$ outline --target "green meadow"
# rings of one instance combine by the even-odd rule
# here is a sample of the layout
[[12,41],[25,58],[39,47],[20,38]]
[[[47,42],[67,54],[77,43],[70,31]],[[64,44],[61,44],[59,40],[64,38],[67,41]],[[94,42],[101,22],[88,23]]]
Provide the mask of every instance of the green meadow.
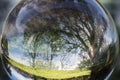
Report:
[[19,69],[20,70],[24,71],[24,72],[29,74],[30,75],[34,75],[35,76],[44,78],[49,79],[59,79],[57,80],[66,79],[74,78],[90,75],[91,74],[91,70],[90,69],[82,68],[84,69],[74,70],[48,70],[39,68],[35,68],[21,64],[9,58],[6,58],[9,63],[13,66]]

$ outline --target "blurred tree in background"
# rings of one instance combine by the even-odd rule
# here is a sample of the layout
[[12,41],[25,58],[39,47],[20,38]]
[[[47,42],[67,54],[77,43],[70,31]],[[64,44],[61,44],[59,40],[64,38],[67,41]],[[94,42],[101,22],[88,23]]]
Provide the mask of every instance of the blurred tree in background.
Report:
[[[120,31],[120,21],[119,23],[120,19],[120,0],[98,0],[99,2],[103,3],[108,10],[111,14],[114,20],[116,25]],[[120,34],[120,32],[119,30],[119,34]]]

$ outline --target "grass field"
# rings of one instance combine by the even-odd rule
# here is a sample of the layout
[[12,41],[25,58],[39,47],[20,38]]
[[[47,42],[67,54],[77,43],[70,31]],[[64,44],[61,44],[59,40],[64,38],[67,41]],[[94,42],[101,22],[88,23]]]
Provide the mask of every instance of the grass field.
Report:
[[39,77],[50,79],[59,79],[57,80],[64,79],[77,78],[77,77],[86,76],[91,74],[91,70],[84,68],[80,70],[49,70],[37,68],[29,67],[31,66],[26,66],[15,61],[9,58],[6,58],[10,64],[19,69],[31,75],[33,75]]

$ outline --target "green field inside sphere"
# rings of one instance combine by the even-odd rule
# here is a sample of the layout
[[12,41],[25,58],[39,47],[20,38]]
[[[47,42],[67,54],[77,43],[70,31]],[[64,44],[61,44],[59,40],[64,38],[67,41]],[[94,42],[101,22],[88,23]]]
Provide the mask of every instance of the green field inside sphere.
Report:
[[17,62],[6,57],[7,61],[13,66],[16,68],[17,68],[22,71],[26,73],[28,73],[28,75],[35,76],[48,79],[63,79],[66,80],[64,79],[76,78],[89,75],[91,74],[91,70],[86,68],[79,69],[73,70],[50,70],[38,68],[34,68],[29,66],[26,66]]
[[[116,29],[109,16],[96,1],[89,2],[91,1],[87,0],[81,0],[77,2],[69,1],[66,2],[57,0],[54,2],[50,0],[50,2],[45,0],[45,1],[40,0],[42,1],[37,2],[37,0],[32,0],[34,1],[21,1],[12,11],[9,15],[5,23],[4,28],[2,34],[2,38],[1,45],[3,53],[3,58],[6,60],[2,62],[7,62],[8,65],[9,63],[12,68],[11,67],[10,69],[15,68],[16,72],[18,70],[19,74],[27,74],[31,77],[38,77],[48,79],[69,79],[81,77],[86,76],[90,76],[92,72],[96,71],[96,72],[101,70],[107,66],[111,65],[113,62],[115,58],[117,51],[118,43],[118,39]],[[45,3],[42,5],[40,4]],[[87,6],[85,5],[88,4]]]

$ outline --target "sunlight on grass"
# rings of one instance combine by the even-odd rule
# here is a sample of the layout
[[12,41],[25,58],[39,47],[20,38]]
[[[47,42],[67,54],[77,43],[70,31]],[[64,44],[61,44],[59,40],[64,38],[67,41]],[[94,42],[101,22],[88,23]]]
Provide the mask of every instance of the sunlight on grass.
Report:
[[80,70],[49,70],[37,68],[29,67],[31,66],[26,66],[15,61],[9,58],[6,58],[10,64],[19,69],[31,75],[38,76],[36,77],[41,77],[49,79],[60,79],[58,80],[62,79],[75,78],[75,77],[86,76],[91,74],[91,70],[84,68]]

